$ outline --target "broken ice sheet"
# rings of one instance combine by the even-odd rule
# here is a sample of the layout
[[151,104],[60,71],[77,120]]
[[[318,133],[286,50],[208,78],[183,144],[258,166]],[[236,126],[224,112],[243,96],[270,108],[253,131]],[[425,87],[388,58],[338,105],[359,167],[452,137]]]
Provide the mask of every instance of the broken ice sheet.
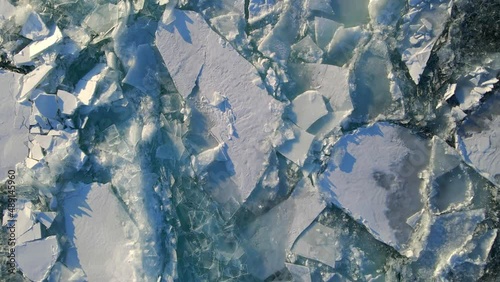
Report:
[[[222,193],[227,195],[234,194],[237,201],[244,201],[252,191],[263,171],[261,164],[265,162],[273,146],[269,140],[269,134],[277,125],[281,112],[279,102],[275,101],[267,92],[253,83],[256,79],[261,80],[254,67],[242,57],[228,44],[221,45],[222,38],[212,30],[198,13],[174,9],[175,20],[168,25],[161,23],[156,34],[156,43],[167,68],[178,90],[183,97],[196,95],[199,99],[204,96],[212,102],[215,91],[226,98],[225,105],[222,109],[215,107],[206,107],[203,111],[207,113],[207,118],[212,119],[214,125],[210,130],[220,144],[224,142],[227,146],[227,161],[232,167],[226,174],[226,178],[231,177],[238,187]],[[243,96],[241,89],[246,89]]]

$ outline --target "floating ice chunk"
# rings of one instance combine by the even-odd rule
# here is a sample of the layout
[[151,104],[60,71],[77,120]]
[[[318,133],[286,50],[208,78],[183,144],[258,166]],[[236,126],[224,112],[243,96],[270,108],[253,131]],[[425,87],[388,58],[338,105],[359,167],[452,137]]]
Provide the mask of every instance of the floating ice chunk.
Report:
[[29,157],[36,160],[40,160],[43,159],[44,155],[41,146],[38,145],[38,144],[34,144],[30,150],[30,152]]
[[94,95],[98,83],[101,78],[102,74],[106,68],[106,64],[98,64],[88,73],[79,81],[75,87],[75,93],[79,100],[85,105],[89,105]]
[[454,1],[448,0],[431,0],[428,5],[414,5],[408,10],[407,14],[403,16],[403,23],[401,28],[402,38],[399,43],[399,49],[402,55],[402,59],[408,67],[410,75],[416,84],[419,85],[420,77],[424,70],[433,48],[438,38],[442,33],[451,14],[451,7]]
[[326,0],[307,0],[305,4],[305,7],[308,11],[313,12],[319,12],[330,15],[334,15],[335,14],[330,3],[330,1]]
[[46,37],[41,40],[32,42],[17,54],[14,57],[14,62],[19,65],[20,64],[24,64],[30,62],[30,60],[44,51],[58,43],[63,39],[63,36],[57,25],[53,25],[50,31],[50,36]]
[[45,24],[38,14],[35,12],[31,12],[25,24],[24,24],[20,34],[25,37],[29,39],[37,41],[42,39],[47,36],[48,36],[50,31],[47,28]]
[[53,65],[43,64],[35,69],[31,72],[23,77],[22,81],[22,85],[17,99],[21,102],[31,98],[27,95],[33,91],[48,74],[53,68]]
[[333,268],[336,266],[336,261],[339,261],[342,257],[342,248],[338,241],[339,233],[340,231],[332,229],[316,222],[314,222],[299,238],[293,246],[292,251],[297,254],[323,263]]
[[328,100],[333,111],[351,111],[353,108],[350,96],[349,83],[349,71],[348,69],[326,64],[294,64],[289,66],[292,73],[292,77],[297,85],[293,89],[299,92],[297,94],[310,90],[315,90]]
[[334,11],[335,15],[333,19],[339,22],[343,23],[347,26],[351,26],[360,25],[367,23],[369,19],[368,6],[369,0],[356,0],[350,1],[336,0],[332,0],[331,5]]
[[318,184],[323,188],[332,192],[331,202],[346,211],[367,226],[370,232],[378,239],[402,252],[414,231],[407,223],[407,219],[423,208],[423,201],[419,190],[424,181],[418,176],[422,170],[426,169],[429,160],[430,150],[426,141],[413,134],[405,128],[385,123],[377,123],[369,127],[361,129],[350,135],[345,135],[334,145],[331,159],[325,172],[319,176]]
[[473,114],[468,117],[459,128],[457,132],[457,147],[466,162],[468,163],[482,175],[497,185],[500,185],[500,140],[498,137],[500,133],[500,95],[496,93],[488,100]]
[[353,27],[347,28],[343,27],[339,27],[336,31],[333,38],[326,48],[326,53],[324,61],[325,62],[337,65],[342,66],[347,63],[351,58],[356,47],[361,38],[365,34],[362,28],[358,27]]
[[6,20],[8,19],[13,15],[15,11],[15,7],[7,0],[0,0],[0,21]]
[[252,222],[245,232],[245,235],[249,237],[251,249],[249,251],[256,254],[251,259],[248,266],[250,273],[261,279],[265,279],[270,275],[281,269],[285,266],[285,260],[286,250],[290,250],[297,238],[313,221],[326,206],[320,195],[319,190],[311,184],[309,179],[303,178],[296,186],[289,198]]
[[355,91],[353,93],[354,117],[363,120],[374,118],[387,112],[394,101],[402,97],[393,97],[391,91],[391,82],[389,78],[392,67],[385,42],[378,40],[372,40],[367,47],[367,48],[361,56],[356,64],[354,73],[356,85]]
[[51,94],[46,94],[45,93],[38,95],[34,100],[34,105],[37,109],[40,114],[47,118],[53,119],[57,117],[58,107],[58,96]]
[[24,158],[28,156],[28,149],[27,144],[29,132],[27,122],[30,115],[30,106],[17,103],[16,96],[19,91],[19,82],[22,76],[18,74],[0,71],[0,84],[3,88],[2,96],[0,94],[0,181],[6,177],[9,170],[15,169],[16,164],[22,162]]
[[76,96],[71,93],[68,92],[63,90],[58,90],[57,93],[59,109],[60,112],[67,115],[72,115],[78,105],[78,100]]
[[108,3],[97,6],[94,11],[87,16],[84,21],[84,24],[90,28],[95,32],[99,34],[100,33],[106,33],[116,25],[119,18],[123,16],[123,7],[119,4],[117,5]]
[[52,268],[51,272],[49,277],[47,278],[48,282],[62,282],[66,281],[77,282],[82,282],[86,281],[84,274],[81,270],[79,271],[72,271],[67,267],[63,264],[59,262],[56,262]]
[[292,52],[290,53],[293,55],[291,56],[308,63],[320,63],[322,59],[323,52],[315,43],[309,35],[308,35],[291,47]]
[[159,0],[159,5],[166,5],[165,8],[164,14],[162,16],[161,22],[167,25],[171,23],[175,20],[175,16],[173,12],[178,2],[178,0]]
[[146,93],[151,90],[151,86],[155,84],[151,82],[155,76],[157,72],[155,69],[156,63],[156,59],[154,51],[150,45],[146,44],[142,44],[137,47],[136,54],[133,59],[132,64],[122,82],[133,86],[142,91]]
[[212,24],[218,32],[228,40],[232,41],[238,38],[238,37],[245,36],[245,21],[241,14],[237,13],[231,13],[215,17],[210,20]]
[[293,125],[292,124],[292,128],[294,137],[291,139],[286,141],[281,145],[277,148],[278,152],[285,156],[285,157],[293,162],[299,166],[303,166],[308,156],[308,153],[314,139],[314,135],[310,134],[304,130]]
[[[216,125],[209,130],[217,137],[219,142],[227,144],[227,156],[231,163],[234,171],[231,178],[240,189],[226,192],[244,201],[255,187],[264,170],[261,166],[267,159],[272,148],[271,142],[266,142],[269,138],[269,133],[276,129],[283,107],[264,90],[255,85],[252,81],[260,78],[253,66],[236,52],[230,44],[220,45],[221,37],[211,29],[200,15],[194,12],[175,10],[174,12],[176,20],[167,26],[160,24],[156,34],[156,44],[170,74],[180,94],[185,97],[191,94],[193,87],[197,84],[199,97],[210,97],[214,92],[218,92],[227,98],[224,108],[224,112],[217,108],[208,109]],[[241,95],[243,88],[246,94]]]
[[315,39],[317,44],[321,49],[325,50],[328,45],[332,40],[338,28],[342,27],[343,25],[339,23],[332,20],[320,17],[315,17],[314,21],[315,35]]
[[286,263],[286,267],[292,275],[292,278],[294,282],[311,282],[311,280],[310,271],[308,267],[294,264]]
[[401,13],[401,10],[404,6],[404,1],[394,0],[370,0],[368,7],[370,17],[372,21],[376,25],[381,25],[390,26],[394,24],[399,18]]
[[499,82],[496,77],[499,71],[489,71],[483,68],[478,68],[474,71],[465,76],[459,79],[455,87],[450,88],[450,93],[453,89],[455,96],[460,104],[460,108],[465,111],[470,109],[478,105],[480,100],[484,94],[492,90],[495,83]]
[[200,173],[206,169],[208,165],[215,161],[226,161],[227,159],[225,151],[225,144],[222,143],[220,144],[214,148],[205,151],[196,156],[193,157],[192,160],[191,164],[193,168],[196,173]]
[[56,212],[37,212],[36,214],[36,218],[38,222],[42,223],[47,229],[50,228],[57,214]]
[[448,267],[449,261],[451,257],[459,253],[464,252],[462,248],[472,237],[477,226],[481,222],[485,219],[484,210],[469,210],[471,211],[458,212],[445,214],[431,219],[428,225],[427,236],[421,241],[423,245],[417,261],[417,267],[421,268],[424,274],[427,269],[429,276],[440,280],[443,270]]
[[[122,204],[113,193],[110,184],[79,184],[78,190],[65,197],[64,208],[66,232],[69,239],[75,247],[79,262],[89,281],[125,281],[138,279],[135,275],[136,271],[134,267],[136,245],[139,240],[137,228],[124,208]],[[107,258],[96,263],[96,258],[103,258]],[[113,254],[110,258],[109,254]]]
[[16,254],[16,261],[24,276],[33,281],[43,281],[49,274],[51,269],[56,262],[60,253],[60,248],[56,236],[49,236],[49,237],[39,240],[26,243],[15,248]]
[[250,0],[248,6],[249,16],[248,23],[253,24],[260,20],[276,11],[281,5],[279,1],[271,0]]
[[289,1],[284,3],[285,7],[281,13],[278,22],[271,31],[264,38],[260,43],[258,47],[258,50],[267,56],[275,60],[283,63],[288,60],[290,53],[290,47],[294,42],[300,28],[300,20],[302,8],[302,4],[301,1]]
[[292,101],[290,111],[291,109],[290,117],[291,121],[301,128],[306,130],[316,121],[328,113],[322,96],[316,91],[307,91],[302,94],[298,96]]
[[41,227],[40,223],[35,223],[25,232],[16,239],[16,246],[18,246],[27,242],[28,242],[40,239],[42,237],[41,234]]

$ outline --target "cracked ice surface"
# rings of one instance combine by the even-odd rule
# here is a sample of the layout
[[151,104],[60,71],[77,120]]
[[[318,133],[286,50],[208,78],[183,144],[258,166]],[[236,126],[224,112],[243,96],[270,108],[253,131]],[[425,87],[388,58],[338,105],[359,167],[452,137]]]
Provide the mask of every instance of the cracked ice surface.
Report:
[[[0,163],[2,222],[1,250],[17,254],[15,264],[1,264],[0,281],[308,281],[497,281],[500,272],[498,228],[499,184],[498,154],[500,46],[497,36],[499,3],[486,0],[248,0],[193,1],[189,0],[75,1],[0,0]],[[4,277],[10,267],[15,273]]]

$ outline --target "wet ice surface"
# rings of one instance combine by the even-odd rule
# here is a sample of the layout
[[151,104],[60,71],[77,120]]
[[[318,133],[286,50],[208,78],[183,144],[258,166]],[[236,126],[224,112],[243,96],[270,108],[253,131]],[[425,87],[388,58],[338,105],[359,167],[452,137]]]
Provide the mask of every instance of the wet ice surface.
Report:
[[[194,1],[184,0],[94,1],[0,1],[0,84],[3,90],[0,100],[0,179],[6,179],[10,170],[15,170],[16,202],[2,197],[2,241],[6,247],[10,235],[18,272],[10,277],[3,263],[1,281],[118,281],[468,281],[498,279],[498,190],[500,179],[498,144],[499,113],[500,39],[485,27],[496,23],[491,19],[498,6],[489,7],[480,0],[367,0],[345,1],[307,0]],[[14,218],[15,232],[8,234]],[[4,182],[3,191],[13,182]]]

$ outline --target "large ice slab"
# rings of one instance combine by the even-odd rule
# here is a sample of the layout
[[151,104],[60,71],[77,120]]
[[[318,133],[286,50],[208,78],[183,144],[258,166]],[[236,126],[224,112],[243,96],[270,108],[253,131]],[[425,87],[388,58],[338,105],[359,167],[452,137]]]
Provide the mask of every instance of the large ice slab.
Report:
[[500,93],[497,92],[487,101],[473,114],[469,116],[459,128],[457,132],[457,146],[466,162],[468,163],[484,176],[497,185],[500,185],[500,140],[498,136],[500,133]]
[[332,157],[325,172],[319,176],[318,184],[324,189],[331,191],[331,202],[343,209],[367,226],[369,230],[376,238],[400,251],[404,250],[414,230],[407,223],[408,219],[423,208],[424,204],[420,191],[423,180],[419,177],[419,173],[426,168],[430,152],[426,141],[413,134],[407,129],[398,126],[385,123],[377,123],[369,127],[360,129],[354,133],[343,137],[333,146]]
[[124,208],[122,203],[114,195],[110,184],[94,184],[76,184],[76,191],[67,195],[63,206],[65,218],[66,233],[76,250],[78,260],[89,281],[124,281],[137,279],[135,275],[135,266],[134,251],[139,238],[137,228]]
[[3,92],[0,96],[0,179],[4,179],[7,175],[8,170],[15,169],[16,164],[24,160],[28,154],[28,149],[27,145],[29,132],[27,123],[30,113],[30,106],[17,103],[16,96],[19,90],[19,83],[22,76],[18,74],[0,71],[0,84],[3,88]]
[[16,256],[16,260],[20,269],[27,278],[33,281],[43,281],[48,276],[53,265],[55,264],[60,252],[60,248],[56,236],[49,236],[49,237],[39,240],[28,242],[15,247]]
[[240,55],[216,33],[212,30],[200,15],[194,12],[174,10],[175,20],[170,24],[160,23],[156,35],[156,44],[171,76],[178,90],[182,96],[187,97],[193,92],[193,88],[197,85],[197,97],[214,97],[215,93],[224,97],[224,106],[208,106],[203,109],[209,118],[213,119],[215,126],[209,129],[219,142],[227,145],[228,162],[232,164],[235,175],[229,174],[238,187],[235,191],[227,191],[227,195],[231,193],[237,202],[243,202],[252,191],[259,179],[263,171],[262,165],[267,159],[272,146],[267,140],[270,133],[276,128],[282,112],[282,106],[270,96],[266,91],[258,86],[262,80],[253,66]]

